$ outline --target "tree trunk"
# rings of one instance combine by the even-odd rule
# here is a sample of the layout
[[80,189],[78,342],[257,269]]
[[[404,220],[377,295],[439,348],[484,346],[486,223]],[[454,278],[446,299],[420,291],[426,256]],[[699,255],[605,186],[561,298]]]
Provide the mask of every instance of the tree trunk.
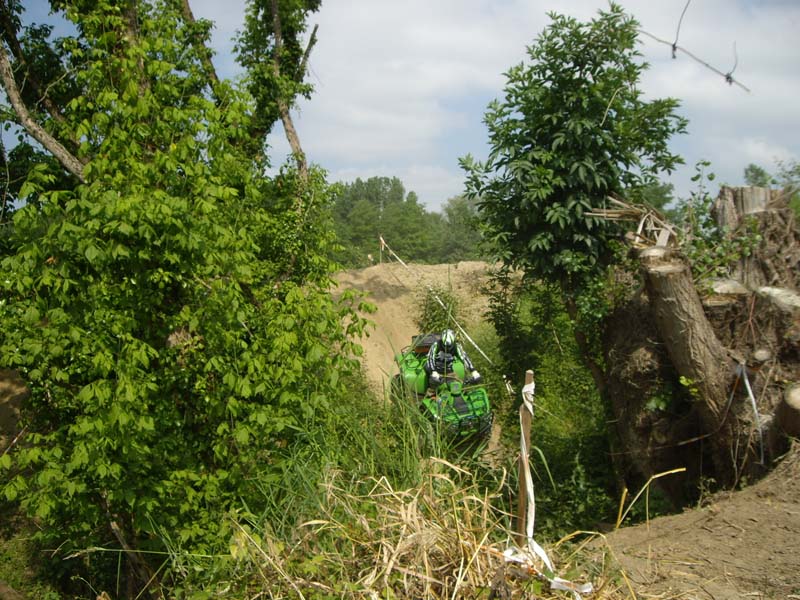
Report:
[[737,468],[731,458],[731,443],[735,436],[734,426],[729,418],[728,394],[735,377],[735,363],[719,340],[707,319],[687,265],[678,258],[671,257],[664,248],[651,248],[640,253],[651,308],[658,330],[677,373],[686,379],[697,391],[698,410],[705,433],[711,437],[715,469],[718,481],[725,484],[733,483]]
[[[205,73],[208,78],[211,89],[216,95],[216,87],[219,83],[219,79],[211,58],[212,54],[210,49],[206,46],[204,41],[201,36],[196,33],[192,36],[192,42],[200,57]],[[187,24],[191,27],[197,24],[190,5],[189,0],[182,0],[181,5],[181,9],[183,17]],[[220,98],[217,98],[218,103]]]
[[[291,117],[289,103],[281,95],[277,102],[282,123],[284,127],[285,133],[298,167],[299,178],[304,187],[308,187],[308,167],[306,158],[301,146],[300,140]],[[278,0],[272,0],[271,7],[273,22],[273,33],[275,41],[273,64],[273,69],[276,79],[276,83],[280,81],[281,76],[280,57],[283,43],[282,28],[278,8]],[[302,195],[299,194],[295,212],[301,215],[303,208]],[[303,61],[307,61],[307,55],[315,36],[313,35]]]

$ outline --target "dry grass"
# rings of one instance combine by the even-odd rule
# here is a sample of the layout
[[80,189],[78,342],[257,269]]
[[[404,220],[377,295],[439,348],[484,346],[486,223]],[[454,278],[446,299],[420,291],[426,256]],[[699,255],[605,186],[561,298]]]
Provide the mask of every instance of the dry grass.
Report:
[[[528,569],[504,563],[503,552],[511,545],[510,516],[496,508],[504,484],[494,491],[482,490],[469,472],[444,460],[432,458],[428,464],[421,486],[396,491],[385,478],[360,483],[362,493],[353,492],[354,487],[340,472],[329,473],[323,491],[322,511],[318,518],[301,524],[291,546],[271,535],[265,527],[238,525],[230,549],[239,573],[247,574],[239,580],[237,596],[252,598],[523,598],[570,598],[569,592],[550,592],[545,578],[534,568]],[[636,597],[600,533],[577,532],[548,548],[560,577],[595,584],[593,599],[613,600]]]

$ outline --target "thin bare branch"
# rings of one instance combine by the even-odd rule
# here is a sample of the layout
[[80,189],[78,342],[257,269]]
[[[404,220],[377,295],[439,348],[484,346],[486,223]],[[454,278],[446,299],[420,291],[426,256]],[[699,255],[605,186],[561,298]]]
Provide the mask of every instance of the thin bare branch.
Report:
[[83,174],[83,164],[56,139],[41,127],[31,116],[21,97],[13,74],[11,65],[4,45],[0,43],[0,77],[9,100],[22,125],[28,133],[50,152],[67,170],[78,178],[81,182],[85,182]]

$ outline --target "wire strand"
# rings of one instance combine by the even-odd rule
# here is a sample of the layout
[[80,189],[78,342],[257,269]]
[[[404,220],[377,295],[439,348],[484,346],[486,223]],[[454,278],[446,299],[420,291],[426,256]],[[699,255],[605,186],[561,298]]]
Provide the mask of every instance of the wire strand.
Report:
[[731,85],[736,85],[750,94],[750,89],[740,82],[732,77],[732,71],[729,73],[725,73],[710,64],[692,53],[686,49],[654,35],[643,29],[638,29],[638,32],[652,39],[657,42],[664,44],[673,48],[673,51],[681,51],[692,59],[725,79],[725,81]]
[[687,0],[678,22],[675,38],[675,40],[672,45],[672,58],[675,59],[676,57],[676,53],[680,30],[684,16],[685,15],[691,1],[692,0]]

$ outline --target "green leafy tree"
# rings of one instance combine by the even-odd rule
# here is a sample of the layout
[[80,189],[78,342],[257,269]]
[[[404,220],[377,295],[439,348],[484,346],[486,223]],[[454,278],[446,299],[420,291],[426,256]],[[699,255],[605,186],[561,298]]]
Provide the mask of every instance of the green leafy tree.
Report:
[[354,203],[345,220],[337,222],[337,228],[345,253],[340,256],[343,263],[362,266],[367,263],[367,255],[374,252],[379,246],[378,235],[376,225],[380,218],[379,207],[365,197]]
[[[605,313],[601,280],[615,253],[618,227],[590,213],[607,205],[607,197],[650,183],[659,171],[670,171],[682,160],[668,150],[668,138],[685,130],[685,120],[676,115],[677,101],[672,99],[645,100],[638,83],[646,66],[636,48],[638,23],[614,3],[607,11],[600,11],[596,19],[584,24],[570,17],[552,14],[551,23],[528,49],[529,62],[516,65],[507,72],[504,98],[491,103],[485,116],[491,149],[487,162],[479,163],[468,156],[460,161],[467,174],[467,197],[477,199],[486,235],[506,265],[523,269],[527,276],[559,284],[570,317],[594,323]],[[602,370],[591,357],[595,351],[585,333],[598,330],[586,324],[575,331],[598,386],[603,386]]]
[[443,208],[445,221],[444,225],[445,229],[441,237],[440,258],[441,262],[456,262],[460,260],[478,260],[481,256],[480,246],[482,238],[478,227],[477,202],[462,196],[456,196],[449,199]]
[[617,228],[590,214],[593,209],[605,207],[607,195],[646,184],[660,171],[670,171],[682,161],[667,148],[669,137],[685,130],[685,120],[674,114],[678,104],[674,99],[645,100],[638,84],[645,67],[636,48],[638,23],[615,4],[586,24],[569,17],[551,14],[552,22],[528,49],[529,62],[512,67],[507,73],[504,99],[492,102],[485,117],[491,148],[488,160],[480,164],[468,156],[461,161],[467,175],[467,196],[476,199],[488,235],[507,264],[523,268],[529,275],[559,283],[566,294],[574,294],[608,265],[612,257]]
[[428,213],[418,201],[416,194],[410,192],[403,203],[390,204],[385,208],[381,222],[381,231],[386,242],[402,257],[422,262],[436,262],[436,233],[441,230],[441,216]]
[[773,184],[773,179],[765,169],[753,163],[749,163],[744,170],[744,176],[745,182],[748,186],[769,187]]
[[777,173],[773,176],[761,167],[752,163],[746,166],[744,172],[745,184],[752,186],[767,187],[780,186],[788,196],[788,204],[800,218],[800,164],[796,161],[779,161]]
[[429,262],[435,260],[436,237],[434,233],[441,221],[441,216],[431,216],[419,202],[417,195],[412,191],[407,193],[401,181],[395,177],[372,177],[365,181],[360,179],[344,185],[336,199],[333,212],[335,226],[342,248],[334,257],[346,266],[364,266],[368,264],[367,255],[376,255],[379,250],[379,239],[382,234],[390,246],[405,259]]
[[[334,304],[329,293],[326,222],[314,216],[328,211],[332,197],[321,173],[313,169],[304,179],[290,166],[273,179],[264,179],[260,160],[249,151],[254,121],[262,119],[248,94],[209,77],[205,44],[197,41],[198,26],[173,2],[156,0],[131,4],[103,1],[58,3],[78,26],[78,36],[61,41],[78,68],[72,73],[79,93],[59,109],[61,124],[50,132],[47,117],[27,110],[24,101],[16,103],[17,80],[4,70],[3,84],[14,104],[14,118],[32,137],[39,136],[57,162],[32,163],[18,197],[29,202],[14,213],[10,249],[0,263],[1,364],[19,370],[32,390],[23,412],[24,439],[0,459],[0,490],[42,524],[41,534],[62,552],[100,545],[123,549],[131,566],[130,577],[143,586],[155,572],[139,551],[164,551],[165,532],[179,548],[205,552],[226,543],[227,513],[244,503],[258,511],[261,484],[280,473],[283,448],[302,435],[308,423],[323,421],[342,396],[344,376],[357,368],[350,336],[365,324],[344,304]],[[57,138],[81,140],[77,157]]]
[[332,216],[340,247],[333,257],[345,266],[364,266],[368,264],[367,256],[379,252],[378,240],[382,234],[387,242],[403,259],[429,263],[478,259],[481,236],[478,230],[476,202],[462,197],[450,198],[442,213],[427,211],[413,191],[406,193],[402,182],[396,177],[371,177],[365,181],[360,179],[344,185],[337,195]]
[[778,163],[778,182],[783,188],[789,192],[790,196],[788,201],[789,205],[794,211],[798,218],[800,218],[800,162],[794,160],[792,161],[782,161]]
[[654,180],[646,184],[626,191],[625,196],[633,201],[646,204],[656,209],[669,218],[674,218],[675,214],[674,205],[676,201],[673,184]]
[[[499,351],[503,372],[513,374],[514,379],[521,379],[526,369],[535,364],[537,387],[537,405],[545,416],[534,420],[532,437],[536,446],[547,458],[547,464],[534,464],[540,483],[537,487],[537,503],[543,516],[540,525],[548,535],[562,536],[572,531],[612,518],[611,485],[613,478],[610,464],[597,458],[608,454],[607,416],[591,376],[583,364],[573,334],[574,325],[564,309],[561,293],[557,285],[539,282],[524,281],[502,270],[494,274],[490,283],[488,317],[500,337]],[[571,485],[564,488],[551,486],[546,472],[557,481],[570,481]],[[541,454],[533,453],[534,461],[538,463]],[[507,423],[503,428],[513,428],[515,424]]]
[[238,60],[247,71],[248,88],[256,102],[256,109],[252,119],[253,129],[253,139],[262,143],[276,121],[281,120],[288,140],[295,156],[302,179],[306,178],[307,165],[289,112],[298,97],[309,98],[314,88],[305,79],[309,55],[316,41],[315,27],[305,48],[302,37],[306,30],[309,15],[319,10],[322,0],[249,0],[244,29],[239,35],[236,48]]

